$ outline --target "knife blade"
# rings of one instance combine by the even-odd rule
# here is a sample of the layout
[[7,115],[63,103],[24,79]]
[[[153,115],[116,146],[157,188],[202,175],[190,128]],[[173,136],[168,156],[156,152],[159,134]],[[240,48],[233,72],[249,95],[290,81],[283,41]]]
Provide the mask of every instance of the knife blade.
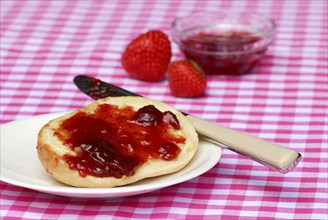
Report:
[[[192,124],[200,137],[205,139],[221,147],[226,148],[245,156],[282,173],[287,173],[297,166],[301,158],[301,154],[295,151],[273,143],[271,143],[253,136],[249,135],[197,117],[186,113],[182,112]],[[74,79],[74,83],[81,91],[95,100],[107,97],[132,96],[141,96],[134,93],[116,86],[86,75],[77,75]]]

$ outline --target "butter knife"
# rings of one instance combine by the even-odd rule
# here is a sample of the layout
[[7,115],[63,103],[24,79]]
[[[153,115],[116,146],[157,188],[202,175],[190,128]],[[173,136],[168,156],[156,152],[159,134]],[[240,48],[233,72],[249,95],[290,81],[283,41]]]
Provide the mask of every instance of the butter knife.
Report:
[[[186,113],[183,113],[191,123],[201,138],[205,139],[221,147],[226,148],[245,156],[282,173],[288,173],[295,167],[296,167],[301,158],[301,154],[295,151],[267,141],[258,138],[223,126],[200,118]],[[86,75],[79,75],[74,78],[74,82],[79,89],[87,95],[96,100],[110,96],[112,97],[125,96],[141,96],[116,86]]]

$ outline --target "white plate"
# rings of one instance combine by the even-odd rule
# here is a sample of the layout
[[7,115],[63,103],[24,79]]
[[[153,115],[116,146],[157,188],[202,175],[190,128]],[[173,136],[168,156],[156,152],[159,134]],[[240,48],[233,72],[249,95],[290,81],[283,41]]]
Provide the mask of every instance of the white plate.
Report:
[[46,173],[38,159],[36,147],[37,135],[42,126],[52,119],[62,115],[65,113],[55,113],[51,114],[42,115],[23,120],[16,121],[1,125],[1,180],[8,183],[19,186],[51,194],[73,197],[94,198],[111,198],[129,196],[149,192],[189,180],[198,176],[206,172],[214,166],[219,160],[221,156],[221,148],[201,139],[197,152],[191,162],[183,169],[175,173],[153,178],[145,179],[129,185],[111,188],[77,188],[68,186],[57,181]]

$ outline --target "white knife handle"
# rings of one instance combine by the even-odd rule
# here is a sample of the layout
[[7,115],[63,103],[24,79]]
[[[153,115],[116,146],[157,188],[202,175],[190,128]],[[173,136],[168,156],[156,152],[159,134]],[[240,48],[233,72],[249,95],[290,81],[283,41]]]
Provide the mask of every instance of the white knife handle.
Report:
[[297,165],[301,157],[301,154],[297,152],[292,150],[263,140],[231,129],[199,118],[191,115],[187,115],[188,120],[191,122],[198,134],[209,141],[229,149],[246,156],[256,161],[273,168],[278,171],[282,173],[286,173],[288,172]]

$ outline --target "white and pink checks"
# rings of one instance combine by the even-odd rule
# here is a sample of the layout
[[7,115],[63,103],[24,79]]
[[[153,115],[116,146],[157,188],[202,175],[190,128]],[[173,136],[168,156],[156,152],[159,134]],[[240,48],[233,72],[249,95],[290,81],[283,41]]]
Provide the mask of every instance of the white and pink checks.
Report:
[[[294,171],[285,175],[280,174],[232,152],[225,150],[219,163],[207,173],[189,181],[147,194],[111,200],[94,200],[67,198],[40,193],[1,182],[1,219],[206,219],[328,219],[328,184],[327,107],[328,89],[327,56],[328,0],[308,0],[276,1],[272,0],[232,1],[219,0],[203,1],[184,0],[180,1],[126,1],[96,0],[92,1],[72,0],[1,0],[1,123],[45,113],[67,111],[79,108],[92,100],[76,89],[72,82],[73,77],[78,74],[92,75],[142,95],[169,103],[181,110],[288,147],[300,152],[305,157]],[[159,29],[170,35],[170,24],[175,17],[203,10],[217,11],[224,10],[259,12],[266,14],[275,19],[277,26],[277,36],[266,57],[251,74],[233,77],[209,77],[209,86],[206,97],[194,99],[182,99],[171,97],[166,80],[156,84],[129,79],[120,64],[120,57],[125,46],[133,37],[150,29]],[[173,44],[173,59],[182,58],[177,45]]]

